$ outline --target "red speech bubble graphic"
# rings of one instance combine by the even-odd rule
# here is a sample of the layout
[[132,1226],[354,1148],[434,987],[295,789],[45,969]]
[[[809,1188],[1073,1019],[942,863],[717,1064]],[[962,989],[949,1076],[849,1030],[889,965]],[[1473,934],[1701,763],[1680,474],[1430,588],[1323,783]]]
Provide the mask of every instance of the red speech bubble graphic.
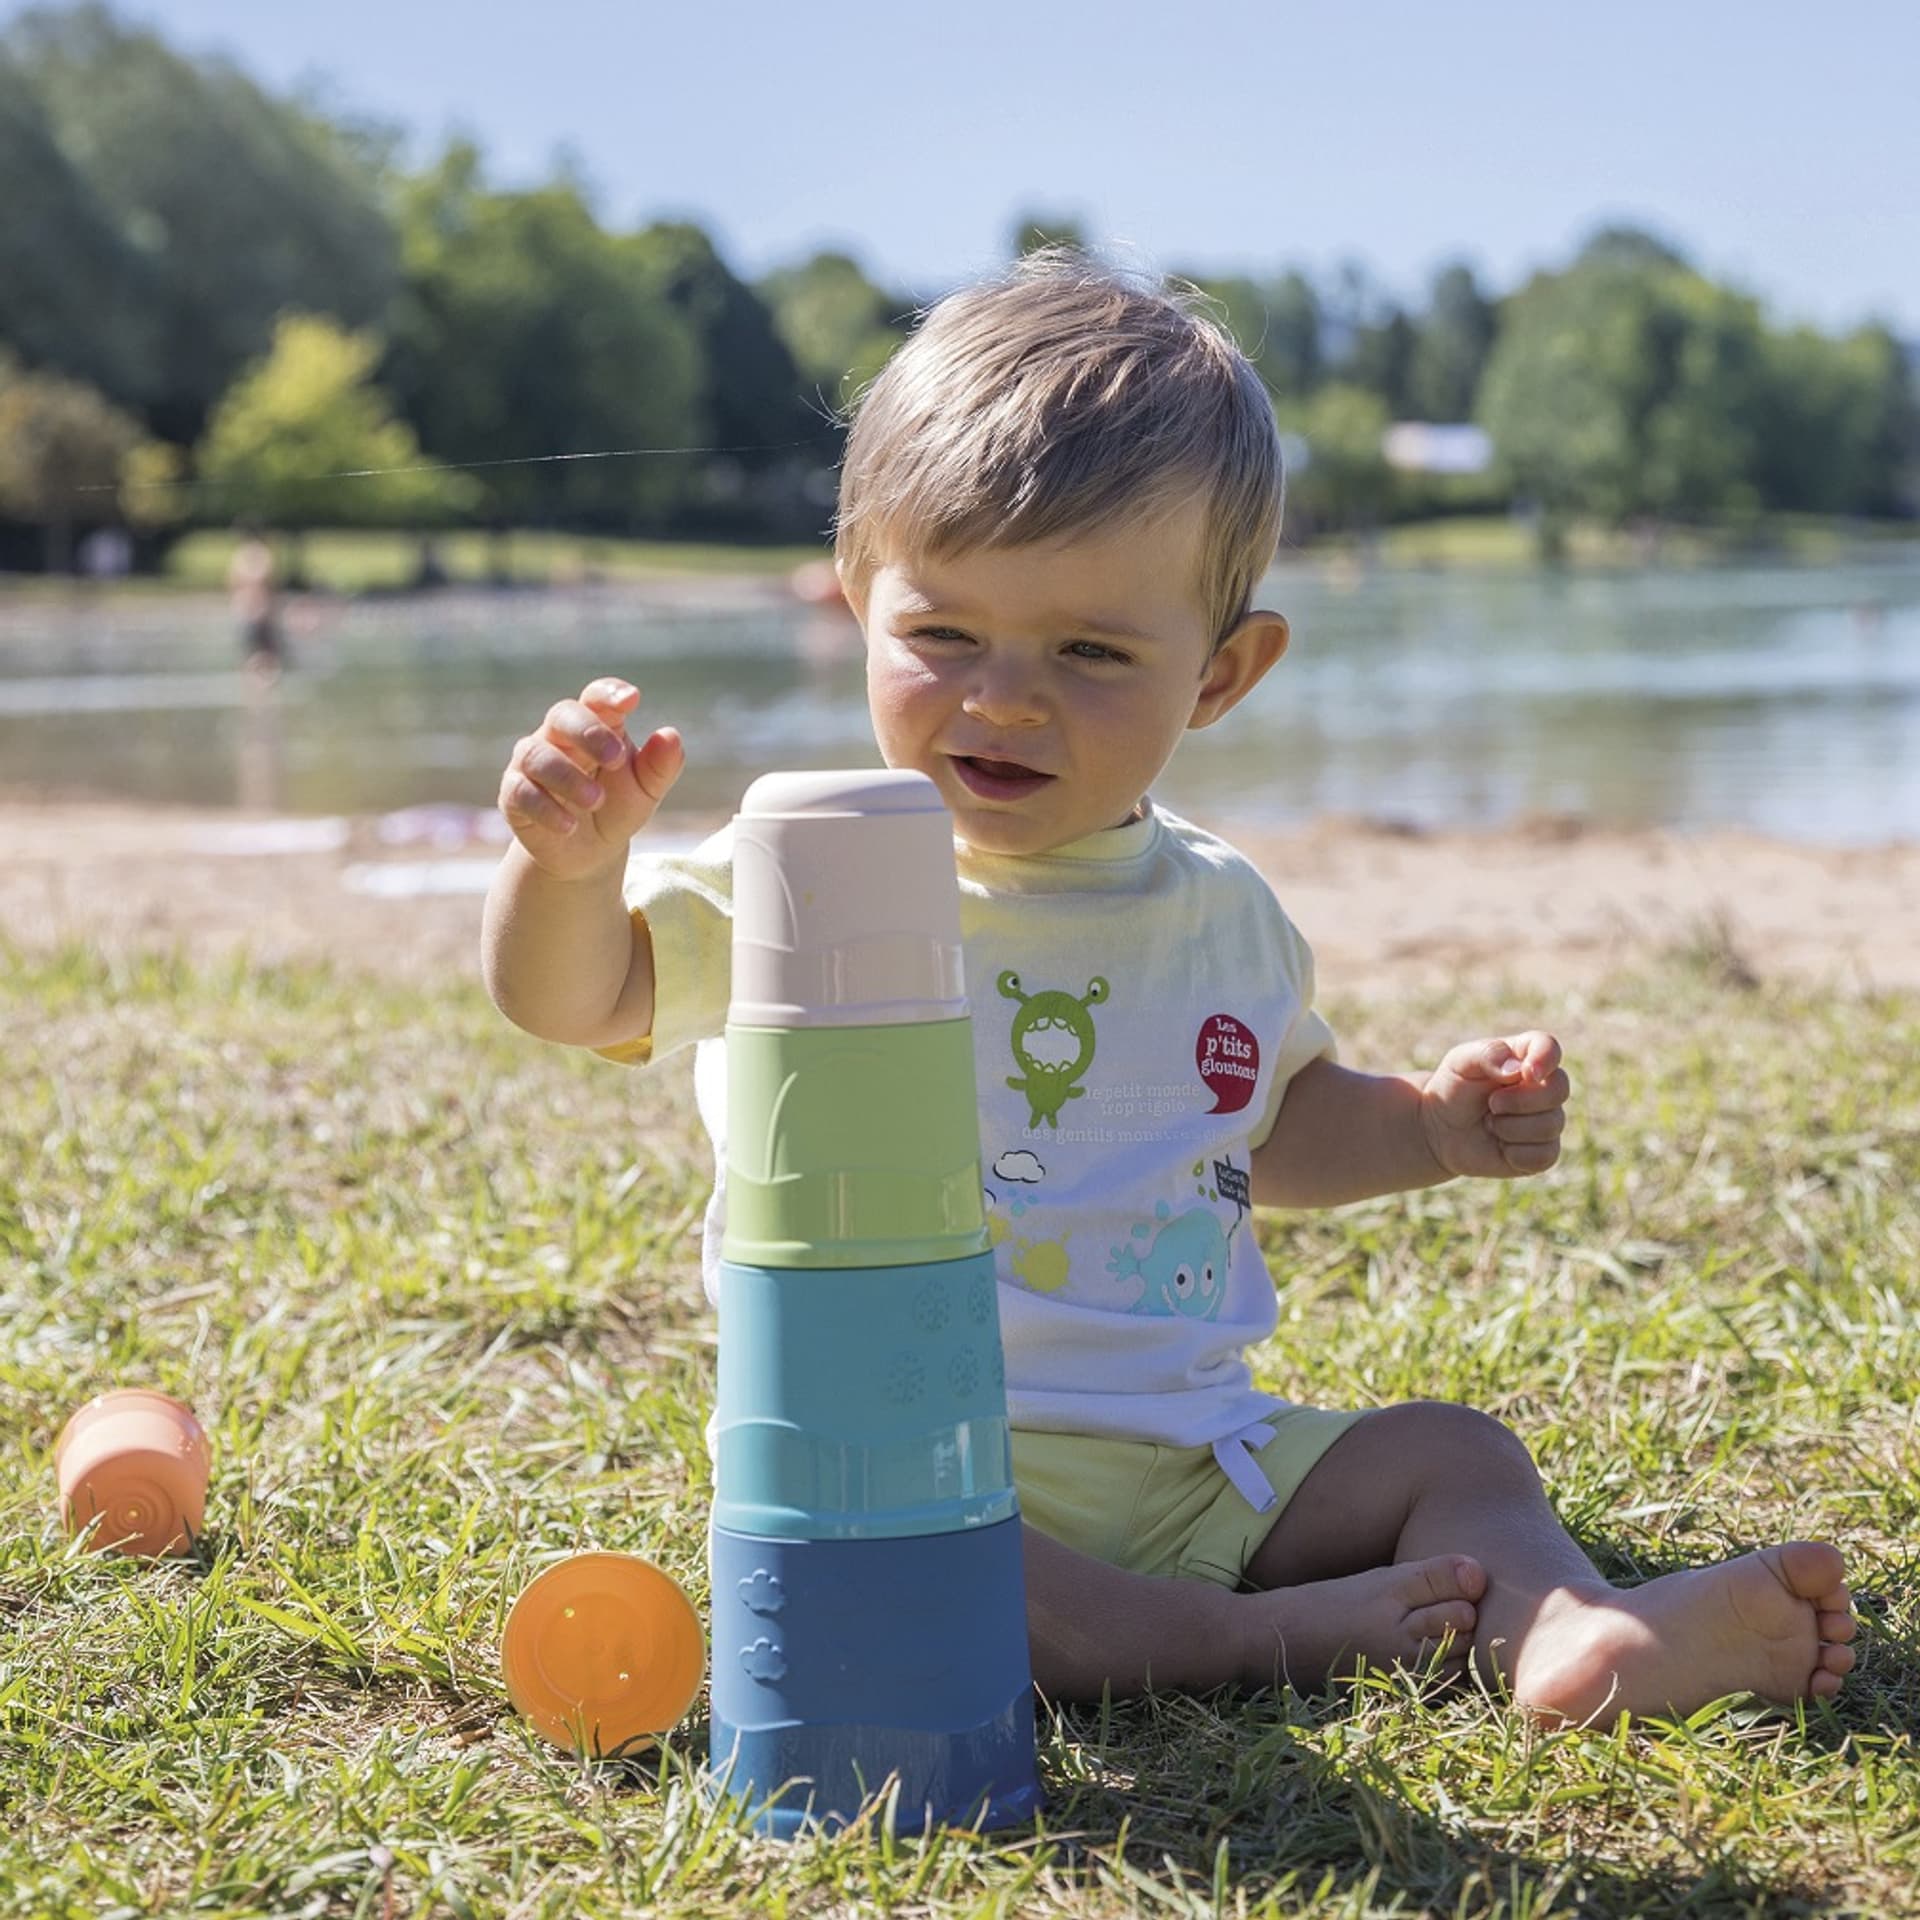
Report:
[[1255,1034],[1235,1017],[1223,1013],[1210,1016],[1200,1028],[1196,1042],[1196,1065],[1200,1076],[1217,1101],[1211,1113],[1237,1112],[1247,1106],[1252,1096],[1259,1072],[1259,1046]]

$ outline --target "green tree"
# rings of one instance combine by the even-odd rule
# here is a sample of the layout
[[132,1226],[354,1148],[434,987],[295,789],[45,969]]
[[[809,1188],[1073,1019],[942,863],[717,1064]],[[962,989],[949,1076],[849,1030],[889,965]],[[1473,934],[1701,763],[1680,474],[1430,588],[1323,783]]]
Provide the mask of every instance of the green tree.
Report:
[[1415,323],[1402,306],[1390,302],[1375,318],[1358,327],[1341,370],[1342,380],[1377,394],[1391,418],[1406,418],[1415,411],[1412,398],[1414,365],[1419,340]]
[[32,363],[59,368],[75,378],[129,401],[144,401],[159,390],[159,339],[154,317],[161,295],[161,277],[152,258],[135,247],[63,148],[32,84],[0,44],[0,181],[5,181],[6,207],[0,222],[0,336]]
[[1513,484],[1552,514],[1583,513],[1618,521],[1636,515],[1695,517],[1754,506],[1757,427],[1764,388],[1761,322],[1755,303],[1660,258],[1621,258],[1609,249],[1563,273],[1538,276],[1512,300],[1483,379],[1479,411]]
[[[651,225],[617,243],[641,285],[685,319],[700,347],[702,356],[700,402],[708,433],[723,443],[777,442],[810,432],[817,423],[800,398],[798,370],[766,304],[725,265],[706,232],[692,223],[668,222]],[[738,457],[749,467],[775,464],[781,446],[755,447]]]
[[1300,400],[1313,391],[1322,376],[1321,313],[1317,294],[1304,275],[1291,269],[1270,283],[1246,277],[1191,275],[1193,283],[1221,308],[1227,327],[1271,391],[1285,400]]
[[679,317],[692,333],[698,352],[697,409],[706,443],[725,450],[705,457],[697,471],[695,497],[682,512],[688,530],[726,533],[811,531],[821,509],[811,484],[823,458],[837,447],[837,426],[808,402],[796,364],[766,304],[726,266],[704,230],[689,223],[667,222],[650,226],[616,243],[638,289]]
[[1420,322],[1409,375],[1409,411],[1413,417],[1438,422],[1463,422],[1472,419],[1479,383],[1498,328],[1496,309],[1481,291],[1470,266],[1455,262],[1441,270],[1432,283],[1427,310]]
[[1303,395],[1313,392],[1325,375],[1324,313],[1317,291],[1304,273],[1290,268],[1268,289],[1268,322],[1258,364],[1270,387],[1284,395]]
[[122,465],[119,494],[120,511],[130,525],[148,529],[175,525],[189,517],[193,497],[187,482],[187,459],[181,449],[160,441],[144,440],[132,448]]
[[1574,268],[1609,268],[1632,273],[1661,272],[1668,269],[1691,271],[1691,265],[1683,253],[1670,242],[1644,228],[1623,224],[1610,224],[1598,228],[1586,239],[1573,263]]
[[[112,398],[140,407],[167,438],[190,441],[240,366],[266,349],[276,315],[289,308],[329,312],[351,326],[380,318],[395,286],[395,246],[383,203],[380,140],[268,95],[231,65],[185,60],[148,31],[120,24],[103,6],[25,13],[6,34],[13,75],[32,92],[42,125],[78,178],[69,188],[50,177],[41,151],[36,178],[85,214],[77,231],[90,281],[115,295],[98,303],[76,291],[51,357],[60,367],[94,367],[115,382]],[[136,292],[144,309],[136,326],[122,304]],[[15,217],[15,177],[8,173],[9,222]]]
[[427,464],[411,428],[397,419],[371,377],[382,348],[370,333],[347,333],[323,317],[289,314],[278,323],[269,355],[243,374],[218,406],[197,454],[202,481],[221,487],[227,511],[255,515],[295,529],[320,525],[420,524],[441,521],[472,504],[478,490],[467,476]]
[[1050,247],[1064,247],[1087,253],[1092,251],[1084,224],[1075,217],[1029,210],[1016,217],[1012,227],[1010,245],[1013,256],[1017,259]]
[[141,473],[141,450],[151,446],[140,423],[85,384],[51,372],[19,372],[11,362],[0,361],[0,512],[44,529],[47,571],[70,571],[75,528],[108,523],[119,517],[122,482]]
[[655,453],[635,458],[546,461],[547,455],[690,446],[701,441],[701,348],[690,323],[649,286],[618,242],[601,230],[577,184],[563,181],[523,193],[488,190],[476,148],[458,142],[399,196],[405,283],[396,307],[385,381],[429,453],[452,462],[521,462],[482,470],[486,511],[498,522],[555,520],[624,531],[661,527],[686,492],[696,463],[691,456]]
[[831,408],[842,408],[851,394],[871,380],[905,337],[913,302],[890,294],[868,279],[855,260],[841,252],[820,252],[800,264],[770,272],[755,289],[771,313],[775,329],[794,360],[801,380]]
[[1912,378],[1900,342],[1883,326],[1868,326],[1837,340],[1803,327],[1770,335],[1766,345],[1766,397],[1761,419],[1758,483],[1766,505],[1790,510],[1878,515],[1895,514],[1903,509],[1903,483],[1916,451],[1916,408]]
[[1393,476],[1383,457],[1382,442],[1391,416],[1379,393],[1338,381],[1322,387],[1298,408],[1282,410],[1282,422],[1307,442],[1308,461],[1288,477],[1288,518],[1298,513],[1314,529],[1372,526],[1385,514],[1393,494]]

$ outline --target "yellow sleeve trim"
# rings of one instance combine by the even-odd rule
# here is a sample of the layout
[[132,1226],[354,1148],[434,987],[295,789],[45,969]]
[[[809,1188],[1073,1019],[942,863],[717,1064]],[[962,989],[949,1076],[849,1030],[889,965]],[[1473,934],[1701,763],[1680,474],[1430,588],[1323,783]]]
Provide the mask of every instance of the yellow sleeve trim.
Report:
[[650,1035],[612,1046],[591,1049],[598,1056],[618,1064],[629,1065],[645,1065],[651,1061],[653,1045]]
[[[591,1049],[598,1055],[617,1064],[628,1065],[645,1065],[651,1061],[653,1052],[652,1036],[650,1034],[611,1046]],[[637,907],[629,907],[630,925],[636,933],[651,938],[649,925],[644,911]]]

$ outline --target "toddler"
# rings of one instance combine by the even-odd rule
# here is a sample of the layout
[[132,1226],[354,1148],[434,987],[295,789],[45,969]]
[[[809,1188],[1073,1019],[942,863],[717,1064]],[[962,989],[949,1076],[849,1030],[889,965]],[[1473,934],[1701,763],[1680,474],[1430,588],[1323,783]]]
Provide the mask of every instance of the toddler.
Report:
[[[1062,1698],[1236,1682],[1314,1687],[1361,1662],[1477,1666],[1546,1719],[1680,1712],[1737,1691],[1781,1701],[1834,1695],[1851,1666],[1854,1625],[1837,1550],[1799,1541],[1623,1590],[1608,1583],[1557,1522],[1525,1447],[1492,1417],[1444,1402],[1341,1412],[1287,1404],[1254,1386],[1246,1355],[1276,1330],[1276,1293],[1250,1226],[1250,1207],[1324,1207],[1449,1180],[1539,1175],[1556,1162],[1570,1085],[1553,1036],[1532,1030],[1461,1043],[1427,1072],[1373,1075],[1342,1064],[1314,1000],[1313,957],[1260,876],[1232,847],[1156,804],[1151,789],[1185,731],[1219,723],[1286,654],[1288,623],[1253,600],[1277,550],[1283,475],[1271,403],[1250,364],[1191,298],[1057,250],[936,304],[859,405],[846,451],[835,535],[839,576],[865,637],[870,715],[882,758],[931,778],[954,817],[966,964],[1037,1685]],[[685,762],[677,730],[627,736],[640,691],[608,677],[557,703],[512,752],[499,800],[515,836],[485,906],[485,978],[500,1009],[531,1033],[640,1064],[696,1042],[696,1086],[718,1168],[703,1249],[711,1295],[724,1211],[729,832],[682,859],[627,860]]]

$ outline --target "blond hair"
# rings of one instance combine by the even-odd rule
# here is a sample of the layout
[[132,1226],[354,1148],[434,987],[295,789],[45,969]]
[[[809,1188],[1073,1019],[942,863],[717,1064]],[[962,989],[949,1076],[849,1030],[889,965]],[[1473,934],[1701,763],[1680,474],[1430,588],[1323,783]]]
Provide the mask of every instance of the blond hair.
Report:
[[1270,400],[1257,373],[1220,324],[1203,311],[1200,292],[1110,267],[1074,249],[1054,247],[1031,253],[1001,274],[937,301],[856,404],[842,469],[834,545],[851,593],[862,599],[884,548],[939,557],[1061,538],[1100,527],[1135,527],[1202,497],[1205,525],[1196,590],[1216,648],[1245,615],[1277,548],[1284,492],[1281,450]]

